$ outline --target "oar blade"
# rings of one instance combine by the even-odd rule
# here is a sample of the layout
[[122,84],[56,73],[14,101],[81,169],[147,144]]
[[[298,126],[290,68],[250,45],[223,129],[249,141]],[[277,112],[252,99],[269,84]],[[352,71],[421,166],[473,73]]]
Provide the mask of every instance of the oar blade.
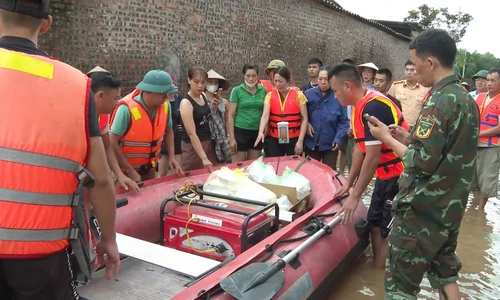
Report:
[[247,291],[245,291],[252,280],[259,274],[267,270],[272,264],[264,263],[254,263],[242,269],[221,281],[220,284],[221,288],[229,294],[239,300],[269,300],[283,287],[285,279],[283,269],[277,272],[266,281]]

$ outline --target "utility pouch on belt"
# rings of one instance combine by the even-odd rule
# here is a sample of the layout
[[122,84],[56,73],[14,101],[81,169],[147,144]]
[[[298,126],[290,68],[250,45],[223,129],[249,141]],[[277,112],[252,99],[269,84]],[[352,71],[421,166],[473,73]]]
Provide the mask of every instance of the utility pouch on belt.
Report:
[[287,144],[290,142],[289,135],[289,123],[287,122],[278,122],[277,124],[278,132],[278,136],[279,144]]
[[72,254],[76,260],[77,264],[73,266],[74,272],[74,280],[84,285],[91,281],[93,271],[92,264],[95,257],[92,247],[90,247],[90,240],[87,236],[88,230],[87,231],[84,203],[84,187],[93,187],[94,183],[94,178],[88,171],[84,169],[77,176],[80,181],[74,195],[73,204],[73,211],[74,215],[72,223],[72,228],[74,229],[74,233],[70,238],[71,250],[72,248]]

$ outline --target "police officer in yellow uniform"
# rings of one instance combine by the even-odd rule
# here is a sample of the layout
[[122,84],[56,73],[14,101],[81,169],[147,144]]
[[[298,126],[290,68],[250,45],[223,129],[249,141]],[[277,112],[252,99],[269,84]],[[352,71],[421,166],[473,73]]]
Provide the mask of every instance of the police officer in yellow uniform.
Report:
[[414,63],[409,60],[405,64],[405,80],[395,81],[392,85],[388,92],[389,95],[399,100],[402,106],[403,116],[410,126],[413,128],[422,108],[422,100],[429,89],[421,85],[418,81],[418,75],[416,71]]

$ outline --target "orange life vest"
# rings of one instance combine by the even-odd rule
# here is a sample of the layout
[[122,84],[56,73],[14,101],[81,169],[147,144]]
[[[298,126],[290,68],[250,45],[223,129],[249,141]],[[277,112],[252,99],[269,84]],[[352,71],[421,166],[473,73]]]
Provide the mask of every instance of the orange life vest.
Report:
[[[476,101],[480,111],[480,131],[484,131],[492,128],[498,126],[498,118],[500,115],[500,94],[491,99],[487,105],[486,102],[488,93],[480,93],[477,98]],[[499,145],[499,135],[491,137],[479,137],[479,142],[486,144],[489,146],[495,145]]]
[[[390,107],[394,120],[394,124],[397,124],[403,127],[404,129],[409,130],[409,126],[404,119],[400,110],[394,102],[381,93],[374,91],[370,91],[359,101],[353,111],[353,115],[351,119],[355,140],[363,153],[366,153],[365,136],[365,130],[363,120],[363,115],[362,115],[364,108],[369,101],[379,101]],[[382,144],[382,149],[380,155],[380,161],[375,173],[376,177],[382,180],[386,180],[400,175],[404,171],[404,166],[398,156],[388,147],[384,144]]]
[[0,141],[0,257],[22,258],[41,257],[64,250],[80,235],[86,235],[83,201],[76,193],[82,191],[79,178],[83,174],[89,150],[89,141],[87,116],[90,82],[87,76],[71,66],[50,58],[26,54],[0,49],[0,85],[3,115],[0,119],[0,126],[3,130]]
[[277,126],[279,122],[288,122],[288,130],[289,138],[294,138],[299,136],[302,122],[300,108],[297,104],[297,92],[300,90],[296,88],[290,88],[284,102],[281,101],[281,97],[277,89],[273,88],[271,92],[269,124],[269,135],[278,139],[279,134]]
[[98,117],[99,119],[99,126],[101,133],[104,130],[109,123],[110,116],[108,115],[110,114],[102,114]]
[[120,139],[120,145],[123,153],[127,160],[136,171],[147,171],[156,166],[157,159],[159,158],[161,146],[167,125],[168,119],[168,104],[164,103],[157,108],[155,119],[151,120],[150,115],[145,109],[142,104],[133,99],[142,92],[139,90],[135,90],[120,100],[111,117],[111,123],[113,122],[117,110],[120,105],[127,105],[129,109],[131,122],[127,131]]
[[265,89],[266,89],[268,93],[271,92],[274,87],[270,81],[268,80],[261,80],[260,79],[259,84],[263,85]]

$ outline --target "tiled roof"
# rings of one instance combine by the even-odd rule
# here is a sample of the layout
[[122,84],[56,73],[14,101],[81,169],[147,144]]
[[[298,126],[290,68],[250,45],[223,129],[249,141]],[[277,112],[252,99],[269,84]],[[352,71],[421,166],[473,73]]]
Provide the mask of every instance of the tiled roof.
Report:
[[348,11],[341,7],[336,1],[328,0],[315,0],[322,3],[326,6],[333,9],[345,14],[373,27],[383,31],[392,35],[398,38],[403,39],[411,42],[411,38],[405,35],[399,33],[390,28],[389,27],[375,21],[362,17],[359,15]]

